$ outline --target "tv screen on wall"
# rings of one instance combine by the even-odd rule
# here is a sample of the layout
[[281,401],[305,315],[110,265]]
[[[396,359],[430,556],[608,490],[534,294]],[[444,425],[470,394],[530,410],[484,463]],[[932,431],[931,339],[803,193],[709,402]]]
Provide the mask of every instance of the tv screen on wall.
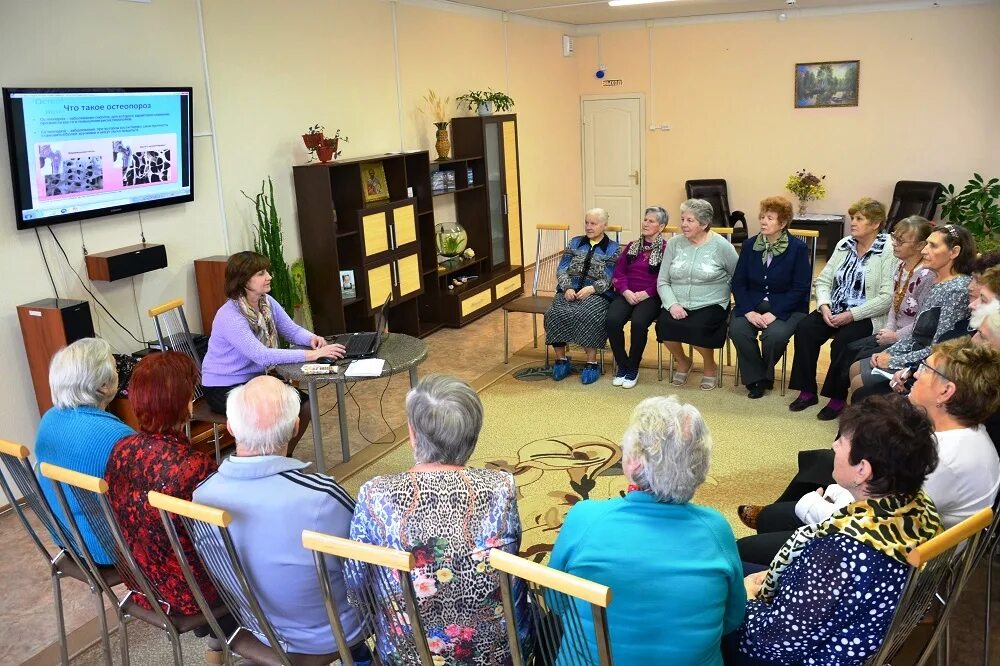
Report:
[[191,201],[194,197],[192,146],[192,88],[2,88],[17,226],[18,230]]

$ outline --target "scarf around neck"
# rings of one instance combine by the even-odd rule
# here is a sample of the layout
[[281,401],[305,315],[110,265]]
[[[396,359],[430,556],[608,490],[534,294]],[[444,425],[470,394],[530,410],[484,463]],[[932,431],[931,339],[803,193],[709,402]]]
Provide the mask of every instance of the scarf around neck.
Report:
[[[651,272],[658,272],[662,258],[665,241],[661,233],[650,245],[649,266]],[[628,244],[627,252],[628,262],[630,263],[636,259],[643,247],[644,241],[642,237]]]
[[241,313],[248,323],[255,336],[261,343],[270,348],[278,348],[278,337],[275,323],[269,300],[265,294],[259,300],[259,313],[252,308],[245,295],[236,301]]
[[769,259],[779,256],[787,249],[789,241],[789,234],[785,229],[773,243],[769,242],[763,233],[758,233],[752,250],[762,252],[762,259],[763,263],[767,264]]
[[942,528],[937,510],[927,494],[922,489],[915,497],[909,500],[899,494],[856,501],[836,512],[828,520],[798,528],[782,547],[771,563],[757,598],[768,601],[774,598],[780,577],[787,567],[798,557],[812,540],[837,533],[844,534],[904,564],[909,551],[936,535]]

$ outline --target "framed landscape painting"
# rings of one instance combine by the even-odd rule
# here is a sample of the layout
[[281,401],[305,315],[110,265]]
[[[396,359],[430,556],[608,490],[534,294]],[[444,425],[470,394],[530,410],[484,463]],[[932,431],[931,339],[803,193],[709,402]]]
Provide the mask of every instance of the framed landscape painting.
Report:
[[859,88],[860,60],[848,61],[801,63],[795,65],[795,108],[847,107],[858,106]]

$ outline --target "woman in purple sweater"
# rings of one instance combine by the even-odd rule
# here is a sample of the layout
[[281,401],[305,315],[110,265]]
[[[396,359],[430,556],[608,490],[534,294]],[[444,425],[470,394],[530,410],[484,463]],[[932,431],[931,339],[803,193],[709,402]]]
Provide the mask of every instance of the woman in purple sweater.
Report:
[[[646,345],[648,328],[658,317],[662,305],[655,287],[665,244],[662,232],[669,219],[667,211],[663,207],[655,206],[646,209],[642,223],[640,238],[628,244],[621,253],[615,267],[612,281],[614,289],[618,295],[608,308],[605,327],[617,367],[613,385],[632,389],[637,383],[639,365]],[[631,321],[631,349],[626,353],[624,330],[625,323]]]
[[[274,299],[267,294],[271,290],[270,260],[257,252],[245,251],[235,254],[228,260],[225,273],[225,287],[228,298],[214,318],[207,352],[202,365],[202,381],[206,398],[213,411],[225,414],[227,397],[230,390],[264,373],[277,364],[310,362],[322,357],[341,358],[346,350],[340,344],[328,344],[326,340],[295,324]],[[289,444],[289,456],[310,421],[309,402],[303,393],[298,431]],[[279,349],[279,336],[293,343],[310,349]]]

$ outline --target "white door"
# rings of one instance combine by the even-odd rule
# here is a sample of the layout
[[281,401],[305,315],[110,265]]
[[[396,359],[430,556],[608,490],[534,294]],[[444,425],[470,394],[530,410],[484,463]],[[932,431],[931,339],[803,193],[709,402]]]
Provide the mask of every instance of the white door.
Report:
[[601,207],[609,213],[609,224],[623,227],[622,240],[631,240],[636,236],[643,211],[643,129],[644,124],[642,99],[638,96],[609,98],[583,98],[582,110],[584,198],[585,208]]

